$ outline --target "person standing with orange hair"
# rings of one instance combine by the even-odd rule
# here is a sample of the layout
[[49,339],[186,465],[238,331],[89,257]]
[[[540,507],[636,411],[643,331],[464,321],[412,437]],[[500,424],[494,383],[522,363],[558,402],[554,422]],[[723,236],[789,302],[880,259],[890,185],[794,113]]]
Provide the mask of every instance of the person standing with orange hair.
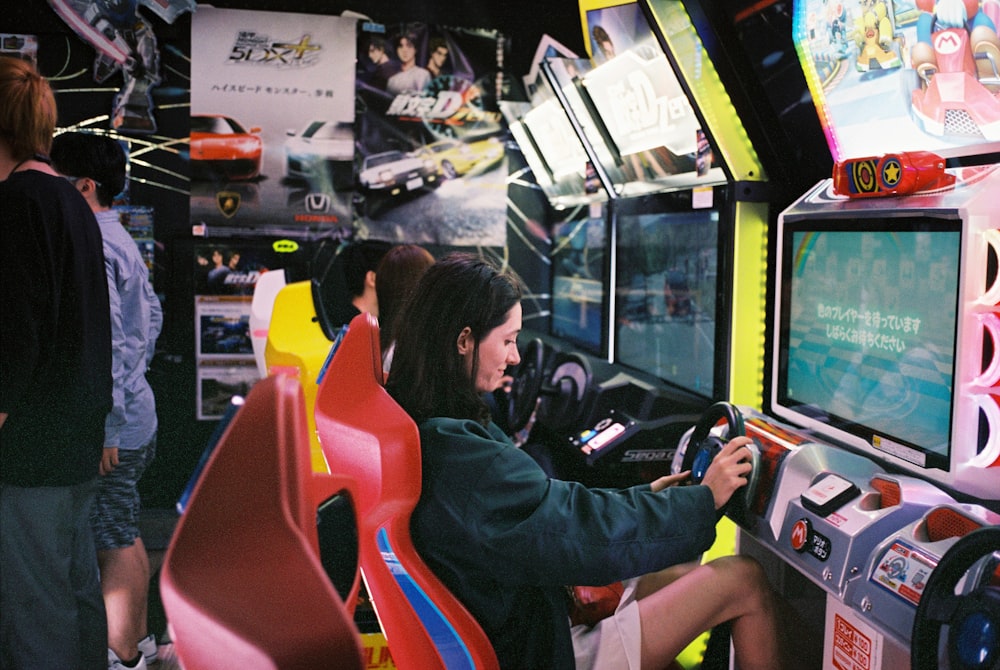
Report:
[[96,219],[81,194],[51,168],[48,158],[57,116],[55,97],[46,80],[26,60],[0,56],[0,215],[0,528],[0,670],[47,668],[99,670],[107,667],[107,624],[89,515],[97,489],[104,438],[105,418],[112,406],[111,335],[110,310],[101,235]]

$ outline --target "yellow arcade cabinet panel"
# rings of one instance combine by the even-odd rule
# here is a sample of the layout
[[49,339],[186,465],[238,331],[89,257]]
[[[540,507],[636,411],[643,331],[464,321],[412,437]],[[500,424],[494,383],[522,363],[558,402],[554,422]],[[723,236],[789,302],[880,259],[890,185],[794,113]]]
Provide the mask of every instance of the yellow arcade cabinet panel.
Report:
[[305,396],[311,448],[311,460],[314,471],[325,473],[328,469],[316,434],[314,411],[319,375],[333,344],[324,333],[316,313],[311,279],[288,284],[280,289],[275,298],[265,345],[264,356],[268,372],[286,371],[298,376]]

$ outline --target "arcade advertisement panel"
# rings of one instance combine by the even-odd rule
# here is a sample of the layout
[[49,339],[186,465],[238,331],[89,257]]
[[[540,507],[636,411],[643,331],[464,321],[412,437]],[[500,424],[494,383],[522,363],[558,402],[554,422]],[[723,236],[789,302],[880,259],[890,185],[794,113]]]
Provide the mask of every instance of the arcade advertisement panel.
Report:
[[193,224],[248,230],[284,230],[306,235],[308,231],[350,226],[354,147],[354,59],[343,55],[354,51],[355,20],[333,16],[224,9],[201,7],[192,19],[191,130],[191,219]]
[[125,133],[152,134],[158,131],[154,105],[153,92],[162,82],[159,44],[153,23],[145,13],[150,12],[171,25],[182,15],[196,10],[195,0],[142,0],[112,3],[89,0],[49,0],[49,4],[55,12],[94,52],[92,71],[94,82],[100,84],[113,83],[120,77],[121,86],[114,96],[110,112],[110,128]]
[[154,278],[155,259],[154,214],[153,207],[133,206],[125,204],[115,207],[122,225],[129,233],[138,246],[141,255],[149,272],[149,280],[152,284]]
[[896,152],[927,150],[947,158],[1000,151],[1000,42],[996,30],[1000,17],[1000,3],[996,0],[926,0],[899,2],[858,0],[832,4],[823,0],[801,0],[795,3],[793,30],[799,57],[834,160]]
[[721,183],[725,178],[723,171],[715,162],[713,151],[685,91],[637,3],[614,4],[599,1],[581,3],[586,39],[592,56],[592,66],[581,72],[584,87],[620,156],[616,166],[606,166],[610,173],[616,167],[621,173],[621,195],[635,194],[667,187]]
[[294,276],[303,274],[310,263],[310,246],[291,239],[260,237],[253,239],[222,239],[206,240],[195,245],[193,262],[194,284],[194,307],[197,420],[219,419],[233,394],[244,395],[260,377],[254,353],[250,327],[251,310],[254,290],[258,280],[267,272],[283,269]]
[[558,209],[574,206],[580,206],[606,199],[607,195],[596,180],[587,173],[593,169],[579,137],[546,78],[540,73],[537,79],[531,105],[512,126],[512,133],[521,147],[536,179],[552,206]]
[[358,25],[356,88],[356,188],[353,205],[370,238],[427,245],[503,247],[506,242],[506,146],[509,132],[498,105],[502,95],[505,40],[497,31],[453,28],[414,23],[387,25],[362,20]]

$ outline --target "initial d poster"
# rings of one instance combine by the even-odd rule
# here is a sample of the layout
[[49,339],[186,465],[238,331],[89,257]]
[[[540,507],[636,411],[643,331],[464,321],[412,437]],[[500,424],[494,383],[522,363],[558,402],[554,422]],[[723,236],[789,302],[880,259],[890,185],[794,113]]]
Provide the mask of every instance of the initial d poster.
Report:
[[357,108],[356,137],[358,150],[354,209],[371,237],[409,243],[451,246],[503,246],[506,241],[506,157],[507,129],[497,105],[503,89],[502,71],[506,42],[496,31],[446,28],[417,23],[387,25],[359,21],[356,81]]

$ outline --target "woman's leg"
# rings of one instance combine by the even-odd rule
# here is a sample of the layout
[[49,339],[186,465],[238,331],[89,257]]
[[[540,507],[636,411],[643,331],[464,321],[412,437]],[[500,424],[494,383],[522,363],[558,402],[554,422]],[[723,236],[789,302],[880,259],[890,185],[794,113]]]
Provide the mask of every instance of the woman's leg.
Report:
[[740,670],[775,670],[781,667],[775,600],[763,570],[754,559],[738,556],[729,556],[698,566],[687,564],[645,576],[641,579],[637,591],[642,631],[642,668],[650,670],[666,667],[696,636],[722,622],[732,620],[732,638]]

